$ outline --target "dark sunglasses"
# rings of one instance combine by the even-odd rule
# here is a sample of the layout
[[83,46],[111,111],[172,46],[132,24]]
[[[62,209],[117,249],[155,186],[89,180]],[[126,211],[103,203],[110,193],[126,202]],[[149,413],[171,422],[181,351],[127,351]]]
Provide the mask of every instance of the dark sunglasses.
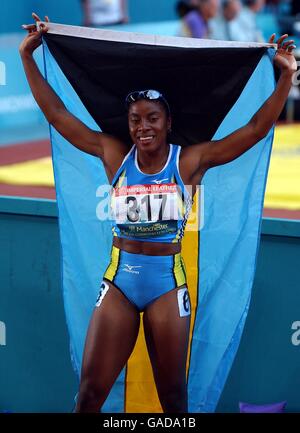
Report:
[[162,97],[162,95],[159,91],[150,89],[149,90],[135,91],[128,94],[126,98],[126,104],[128,105],[141,99],[156,100]]

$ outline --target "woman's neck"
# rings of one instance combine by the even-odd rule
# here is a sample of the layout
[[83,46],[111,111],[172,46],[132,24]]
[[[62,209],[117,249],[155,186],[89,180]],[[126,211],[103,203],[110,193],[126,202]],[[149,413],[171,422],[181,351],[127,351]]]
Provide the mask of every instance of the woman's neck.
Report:
[[167,142],[166,145],[160,147],[154,151],[149,152],[144,150],[137,149],[137,159],[139,167],[143,172],[151,174],[152,173],[156,173],[160,171],[165,165],[167,161],[169,154],[170,146]]

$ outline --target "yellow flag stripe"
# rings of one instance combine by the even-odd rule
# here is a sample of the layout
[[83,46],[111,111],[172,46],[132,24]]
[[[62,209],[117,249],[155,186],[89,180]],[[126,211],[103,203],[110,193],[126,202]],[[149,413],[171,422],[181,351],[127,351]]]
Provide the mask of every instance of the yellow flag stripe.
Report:
[[191,323],[190,328],[189,343],[187,367],[187,373],[189,369],[191,353],[191,342],[195,323],[195,319],[198,302],[198,283],[199,277],[198,273],[199,251],[199,210],[199,192],[197,191],[195,195],[193,204],[190,216],[188,220],[182,244],[182,254],[185,267],[187,270],[187,283],[190,297],[191,307]]
[[[151,366],[145,342],[143,326],[141,323],[140,331],[135,348],[128,362],[126,372],[125,401],[125,411],[131,413],[137,413],[141,412],[148,413],[158,413],[162,412],[155,385]],[[187,281],[191,302],[191,318],[190,341],[191,340],[194,323],[198,289],[198,237],[197,224],[195,224],[195,216],[198,223],[198,196],[196,194],[191,214],[191,221],[188,220],[185,236],[182,245],[182,255],[187,271]],[[180,278],[184,277],[183,267]],[[179,254],[177,260],[182,261]],[[187,369],[190,366],[188,361]],[[188,358],[190,358],[190,348]]]

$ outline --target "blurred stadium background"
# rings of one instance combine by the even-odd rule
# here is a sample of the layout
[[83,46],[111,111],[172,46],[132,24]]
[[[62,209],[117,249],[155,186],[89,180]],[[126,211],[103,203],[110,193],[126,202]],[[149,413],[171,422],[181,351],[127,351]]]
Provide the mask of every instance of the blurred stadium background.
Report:
[[[4,0],[1,5],[0,26],[0,195],[34,197],[55,199],[48,126],[32,96],[24,75],[18,52],[18,46],[24,35],[21,29],[21,24],[31,22],[31,12],[35,11],[42,16],[49,15],[51,21],[74,25],[81,25],[83,21],[81,0]],[[264,216],[294,219],[300,219],[300,98],[299,84],[294,86],[276,129],[275,139],[267,187]],[[178,35],[180,22],[176,14],[177,0],[128,0],[129,23],[113,27],[121,30],[166,35]],[[291,4],[289,0],[269,2],[257,16],[257,24],[267,41],[270,33],[285,31],[292,17],[297,25],[297,19],[291,16]],[[295,39],[300,47],[300,34],[299,25],[293,27]],[[35,54],[42,69],[42,55],[40,50]],[[299,59],[299,49],[296,53]]]

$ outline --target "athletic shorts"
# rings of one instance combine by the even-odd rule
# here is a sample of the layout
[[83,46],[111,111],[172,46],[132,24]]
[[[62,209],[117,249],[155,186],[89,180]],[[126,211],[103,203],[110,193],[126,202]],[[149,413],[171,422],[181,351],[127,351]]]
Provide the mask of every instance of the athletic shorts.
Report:
[[160,256],[154,256],[130,253],[113,246],[111,254],[111,260],[104,274],[104,280],[108,280],[121,291],[132,304],[134,304],[139,311],[143,311],[147,306],[166,293],[180,286],[186,285],[186,274],[183,259],[180,252],[174,255]]

